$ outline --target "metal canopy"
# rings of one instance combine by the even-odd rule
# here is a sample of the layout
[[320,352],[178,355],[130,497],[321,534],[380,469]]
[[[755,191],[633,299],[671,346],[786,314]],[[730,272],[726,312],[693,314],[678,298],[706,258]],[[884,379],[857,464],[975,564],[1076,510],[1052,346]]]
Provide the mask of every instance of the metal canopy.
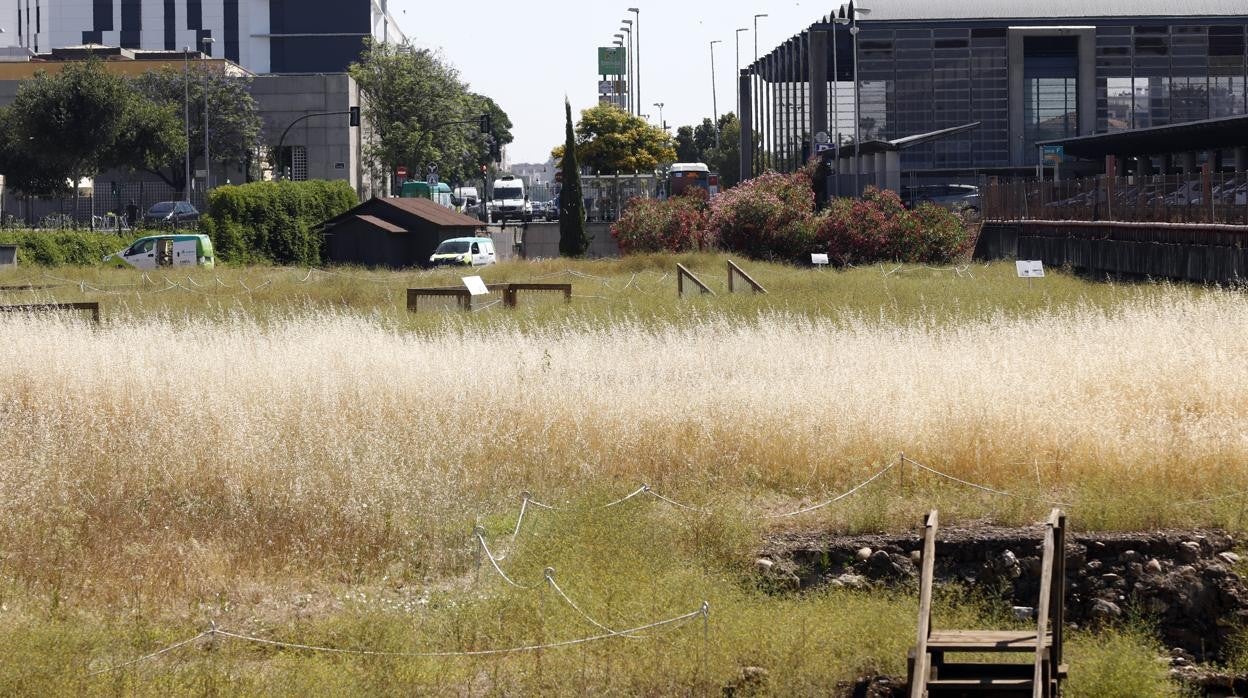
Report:
[[[883,152],[900,151],[963,132],[972,130],[980,126],[981,122],[973,122],[967,124],[891,140],[871,140],[862,142],[861,150],[863,155],[871,155]],[[853,144],[841,145],[840,153],[841,159],[853,157],[858,154],[858,148]]]
[[1111,133],[1091,135],[1041,142],[1037,146],[1051,145],[1063,146],[1067,155],[1088,159],[1099,159],[1111,154],[1120,156],[1143,155],[1161,155],[1186,152],[1214,150],[1248,146],[1248,115],[1239,115]]

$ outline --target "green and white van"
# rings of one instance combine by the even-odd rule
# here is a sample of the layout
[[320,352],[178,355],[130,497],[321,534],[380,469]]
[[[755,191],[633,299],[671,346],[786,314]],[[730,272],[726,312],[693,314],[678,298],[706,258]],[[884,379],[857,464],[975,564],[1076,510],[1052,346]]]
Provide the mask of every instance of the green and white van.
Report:
[[147,270],[169,267],[195,266],[212,269],[215,265],[215,257],[211,240],[207,235],[197,234],[172,234],[143,237],[136,241],[128,248],[105,258],[105,262],[112,261],[138,269]]
[[497,263],[497,257],[493,239],[481,237],[464,237],[450,239],[442,241],[429,260],[431,266],[485,266]]

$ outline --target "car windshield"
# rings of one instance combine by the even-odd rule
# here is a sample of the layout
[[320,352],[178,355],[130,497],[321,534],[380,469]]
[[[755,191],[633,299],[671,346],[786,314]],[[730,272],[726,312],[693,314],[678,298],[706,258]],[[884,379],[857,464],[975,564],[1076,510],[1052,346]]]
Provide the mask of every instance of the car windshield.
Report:
[[467,253],[470,248],[470,242],[461,240],[443,241],[438,247],[435,253],[439,255],[444,254],[460,254]]
[[497,188],[495,191],[495,199],[518,199],[523,198],[522,189],[517,187],[506,187],[504,188]]
[[173,211],[175,207],[175,202],[162,202],[153,205],[149,212],[153,214],[166,214]]

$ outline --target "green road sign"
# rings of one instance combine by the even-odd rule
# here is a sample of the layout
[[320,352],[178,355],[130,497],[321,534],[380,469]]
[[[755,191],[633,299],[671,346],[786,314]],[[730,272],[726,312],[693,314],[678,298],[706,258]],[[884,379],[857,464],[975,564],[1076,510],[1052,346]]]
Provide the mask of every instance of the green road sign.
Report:
[[1042,159],[1042,163],[1049,164],[1060,164],[1064,159],[1064,146],[1041,146],[1042,150],[1041,155]]
[[598,50],[598,75],[624,75],[627,71],[627,50],[622,47],[600,47]]

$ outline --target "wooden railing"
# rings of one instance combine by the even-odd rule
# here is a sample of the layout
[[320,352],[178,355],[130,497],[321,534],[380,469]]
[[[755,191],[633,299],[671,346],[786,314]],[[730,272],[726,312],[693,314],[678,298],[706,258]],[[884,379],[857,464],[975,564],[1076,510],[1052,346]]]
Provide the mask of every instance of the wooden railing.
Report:
[[101,322],[101,311],[99,302],[80,302],[76,303],[42,303],[15,305],[0,305],[0,313],[35,313],[77,311],[86,311],[90,313],[93,321],[97,324]]
[[[566,302],[572,302],[572,284],[548,283],[517,283],[486,284],[487,291],[501,293],[504,306],[514,308],[518,307],[520,294],[526,292],[553,292],[562,293]],[[412,288],[407,290],[407,309],[411,312],[418,312],[420,298],[439,297],[454,297],[461,308],[465,310],[473,310],[474,297],[466,287],[438,287],[434,288]]]
[[927,679],[931,672],[928,645],[931,629],[931,611],[935,557],[935,544],[938,528],[938,510],[932,510],[925,518],[920,584],[920,606],[918,619],[917,640],[910,684],[910,698],[925,698],[927,687]]

